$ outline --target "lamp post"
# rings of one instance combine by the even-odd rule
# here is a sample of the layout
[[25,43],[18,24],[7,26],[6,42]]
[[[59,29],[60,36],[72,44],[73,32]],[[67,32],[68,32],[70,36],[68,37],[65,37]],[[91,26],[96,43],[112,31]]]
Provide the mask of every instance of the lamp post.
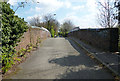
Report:
[[54,22],[55,20],[55,18],[56,14],[53,14],[54,18]]

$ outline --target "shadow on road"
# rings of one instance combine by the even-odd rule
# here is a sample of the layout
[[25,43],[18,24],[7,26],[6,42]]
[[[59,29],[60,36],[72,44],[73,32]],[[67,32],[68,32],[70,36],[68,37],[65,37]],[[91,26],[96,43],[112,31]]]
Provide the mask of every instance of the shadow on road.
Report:
[[66,57],[53,59],[48,62],[51,63],[55,63],[60,65],[61,66],[75,66],[84,65],[88,67],[92,67],[94,65],[90,65],[89,60],[90,59],[86,59],[82,57],[82,55],[77,56],[71,55],[70,55]]
[[[110,79],[109,81],[113,81],[115,81],[111,78],[113,78],[112,75],[107,72],[103,72],[106,70],[104,70],[97,65],[94,61],[87,56],[86,55],[83,50],[84,49],[81,49],[77,46],[70,40],[68,38],[64,38],[69,41],[69,42],[73,47],[75,49],[79,52],[79,55],[69,55],[66,57],[56,58],[49,61],[49,63],[54,63],[59,65],[63,67],[68,67],[68,70],[63,74],[62,74],[58,76],[62,79],[85,79],[87,80],[82,80],[84,81],[88,81],[87,79],[93,79],[91,80],[92,81],[97,81],[95,80],[94,79],[97,79],[97,80],[98,81],[98,79],[103,79],[107,79],[106,81],[109,79]],[[56,81],[65,81],[63,80],[53,80]]]
[[[49,63],[55,63],[60,65],[61,66],[75,66],[84,65],[88,67],[92,67],[95,66],[90,64],[91,62],[91,58],[90,60],[88,56],[87,58],[85,54],[83,54],[83,50],[78,48],[72,41],[66,38],[64,38],[70,42],[70,43],[74,48],[75,49],[79,52],[79,55],[75,56],[77,55],[69,55],[66,57],[58,58],[50,60]],[[94,62],[93,61],[93,63],[94,63]]]

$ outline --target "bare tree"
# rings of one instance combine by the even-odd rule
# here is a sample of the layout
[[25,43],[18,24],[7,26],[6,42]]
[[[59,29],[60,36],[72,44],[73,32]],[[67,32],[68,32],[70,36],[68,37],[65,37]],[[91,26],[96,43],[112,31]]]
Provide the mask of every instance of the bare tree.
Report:
[[67,20],[63,22],[65,23],[62,24],[62,28],[63,32],[69,32],[74,26],[73,22],[71,20]]
[[17,8],[23,7],[24,9],[26,2],[27,4],[26,0],[25,2],[22,2],[18,3],[18,5],[16,9],[15,8],[15,12],[19,9]]
[[98,2],[99,8],[98,21],[98,22],[102,27],[109,28],[113,28],[117,21],[115,19],[115,13],[114,6],[114,2],[109,0],[105,0],[102,4],[102,2]]
[[53,16],[50,14],[46,15],[43,17],[43,18],[45,25],[44,23],[45,28],[46,28],[50,31],[51,30],[51,26],[53,25],[49,24],[53,21]]
[[51,26],[53,26],[54,30],[57,31],[59,26],[59,23],[54,17],[56,14],[51,15],[53,14],[48,14],[44,16],[43,19],[44,23],[44,27],[48,29],[50,31],[51,30]]
[[116,14],[116,18],[118,21],[118,26],[120,26],[120,1],[119,0],[115,0],[114,5],[117,9]]
[[52,21],[54,20],[53,15],[49,14],[48,14],[43,17],[45,22]]
[[39,26],[40,27],[41,26],[40,17],[38,15],[37,17],[33,17],[29,22],[30,25],[35,26]]

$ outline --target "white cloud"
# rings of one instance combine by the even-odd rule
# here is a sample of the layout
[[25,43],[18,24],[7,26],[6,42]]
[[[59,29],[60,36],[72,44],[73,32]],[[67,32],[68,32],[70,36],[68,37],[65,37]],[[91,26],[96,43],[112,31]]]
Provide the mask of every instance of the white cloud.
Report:
[[86,2],[86,0],[68,0],[71,2]]
[[[32,4],[36,4],[35,8],[33,8],[32,11],[36,12],[39,12],[44,14],[45,13],[51,13],[59,9],[60,8],[64,7],[67,8],[71,8],[72,6],[70,1],[68,0],[63,1],[57,0],[27,0],[27,2],[32,2]],[[7,2],[14,6],[16,4],[18,3],[16,2],[23,2],[21,1],[25,2],[25,0],[20,1],[18,0],[10,0]],[[31,11],[31,10],[28,11],[26,13],[30,11]]]
[[66,13],[66,17],[70,17],[71,16],[76,15],[76,12],[72,12],[67,14]]
[[70,8],[72,6],[70,2],[70,0],[69,2],[68,0],[64,2],[64,5],[68,8]]
[[31,11],[35,13],[37,14],[35,15],[39,14],[43,15],[51,13],[53,13],[59,9],[64,7],[67,8],[72,8],[72,3],[71,5],[70,1],[66,0],[67,1],[53,0],[35,0],[33,1],[38,2],[40,3],[36,4],[35,8],[33,8],[28,11],[26,11],[26,15],[28,12],[28,15],[30,11],[31,13]]
[[36,6],[39,8],[40,7],[42,9],[46,10],[47,11],[48,10],[50,12],[56,11],[58,9],[62,7],[63,4],[64,3],[57,0],[35,0],[40,3],[38,4],[42,6]]
[[79,10],[84,8],[83,4],[82,6],[73,6],[72,9],[75,10]]
[[16,0],[9,0],[8,3],[12,5],[15,5],[16,4]]
[[[56,0],[27,0],[27,2],[32,2],[34,5],[36,2],[36,5],[39,5],[35,7],[37,8],[34,10],[39,11],[41,7],[41,10],[43,10],[51,12],[55,11],[63,6],[64,3],[60,1]],[[25,2],[25,0],[20,0],[22,1],[16,0],[9,0],[8,3],[11,3],[9,4],[14,5],[18,2]],[[68,7],[70,5],[66,3],[65,3]],[[37,3],[38,1],[40,3]]]
[[6,2],[14,6],[15,4],[16,6],[17,2],[25,2],[27,0],[8,0],[8,2]]
[[37,11],[41,11],[42,9],[43,8],[35,7],[36,12]]
[[76,26],[80,26],[80,28],[96,28],[101,27],[97,24],[96,19],[96,15],[94,13],[90,13],[90,14],[79,17],[75,14],[77,13],[72,13],[74,12],[67,14],[65,18],[60,20],[61,24],[66,20],[71,20],[75,25]]
[[69,13],[68,13],[65,18],[60,20],[61,23],[63,23],[65,19],[66,21],[68,19],[73,21],[73,24],[74,22],[76,26],[79,26],[83,28],[95,28],[99,27],[99,26],[96,21],[97,10],[96,6],[97,8],[96,0],[86,0],[86,5],[71,6],[73,10],[78,10],[82,9],[83,14],[84,12],[87,12],[87,15],[84,14],[85,15],[80,16],[76,15],[81,12],[75,12],[77,11]]
[[36,4],[35,8],[32,8],[32,11],[36,13],[43,14],[51,13],[54,12],[63,6],[63,2],[56,0],[35,0],[35,1],[40,3]]
[[71,18],[75,15],[76,15],[76,12],[72,12],[67,14],[65,14],[67,15],[63,18],[59,20],[60,24],[64,24],[62,23],[66,20],[75,20]]
[[36,14],[32,16],[29,16],[25,19],[28,23],[32,18],[36,17],[34,18],[39,17],[40,21],[42,18],[42,17],[43,16],[39,15]]
[[86,6],[88,11],[89,10],[91,13],[95,13],[98,9],[97,8],[96,0],[87,0]]

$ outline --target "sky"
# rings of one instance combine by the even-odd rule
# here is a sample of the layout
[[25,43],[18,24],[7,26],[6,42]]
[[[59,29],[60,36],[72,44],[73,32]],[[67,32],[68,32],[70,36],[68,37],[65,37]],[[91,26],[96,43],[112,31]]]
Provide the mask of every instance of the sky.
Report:
[[[98,11],[97,4],[96,5],[97,0],[34,0],[34,2],[29,0],[27,0],[28,2],[25,6],[24,8],[20,8],[14,13],[20,17],[26,19],[24,20],[28,22],[30,21],[32,17],[36,17],[39,16],[41,20],[43,16],[50,13],[51,14],[55,14],[57,15],[53,15],[60,23],[61,24],[66,20],[70,20],[74,23],[75,27],[79,26],[81,28],[98,28],[100,27],[97,21],[97,15]],[[9,3],[14,7],[11,7],[14,11],[18,5],[19,4],[17,4],[19,0],[18,1],[16,0],[9,0],[8,3]],[[22,0],[20,1],[25,1],[23,0]],[[38,2],[40,3],[37,3]]]

